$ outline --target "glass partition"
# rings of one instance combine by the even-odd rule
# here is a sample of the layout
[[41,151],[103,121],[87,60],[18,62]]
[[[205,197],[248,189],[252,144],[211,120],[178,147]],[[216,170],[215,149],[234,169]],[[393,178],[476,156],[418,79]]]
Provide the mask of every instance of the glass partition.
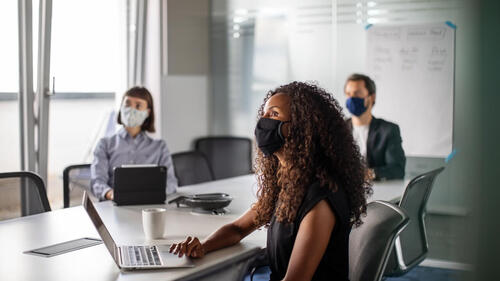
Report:
[[2,133],[0,140],[0,154],[5,161],[0,161],[0,172],[12,171],[20,169],[19,125],[19,111],[18,94],[19,88],[18,33],[17,1],[12,0],[0,1],[0,36],[2,43],[0,47],[0,130]]
[[92,151],[98,139],[106,134],[114,131],[115,117],[115,96],[121,94],[126,83],[126,1],[115,0],[111,1],[87,0],[53,0],[52,31],[51,62],[51,77],[55,77],[55,95],[51,98],[49,124],[49,150],[47,187],[49,199],[54,208],[62,207],[62,176],[64,168],[70,165],[90,162],[92,158]]

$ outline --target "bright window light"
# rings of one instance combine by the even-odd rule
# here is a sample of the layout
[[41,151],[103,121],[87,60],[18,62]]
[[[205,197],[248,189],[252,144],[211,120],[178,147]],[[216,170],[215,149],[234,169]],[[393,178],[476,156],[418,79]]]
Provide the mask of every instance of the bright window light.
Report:
[[389,11],[387,10],[377,9],[375,10],[368,10],[367,13],[369,16],[383,15],[388,13]]
[[248,14],[248,10],[246,9],[237,9],[236,11],[235,9],[235,14],[238,15],[246,15]]
[[241,23],[247,20],[246,18],[242,17],[235,16],[233,19],[233,22],[236,23]]
[[367,21],[367,23],[372,24],[383,23],[387,23],[388,21],[388,19],[386,18],[368,18]]

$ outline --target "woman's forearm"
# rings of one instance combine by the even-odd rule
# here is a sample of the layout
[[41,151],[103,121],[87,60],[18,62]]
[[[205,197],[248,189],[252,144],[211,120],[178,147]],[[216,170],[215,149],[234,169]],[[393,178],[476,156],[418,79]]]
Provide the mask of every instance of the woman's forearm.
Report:
[[207,253],[215,250],[234,245],[249,234],[254,231],[257,227],[254,222],[257,214],[253,209],[249,209],[249,210],[239,218],[233,222],[225,225],[213,233],[201,243],[203,247],[204,252]]
[[202,244],[206,253],[233,245],[237,243],[246,236],[242,229],[232,223],[227,224],[220,228],[203,241]]

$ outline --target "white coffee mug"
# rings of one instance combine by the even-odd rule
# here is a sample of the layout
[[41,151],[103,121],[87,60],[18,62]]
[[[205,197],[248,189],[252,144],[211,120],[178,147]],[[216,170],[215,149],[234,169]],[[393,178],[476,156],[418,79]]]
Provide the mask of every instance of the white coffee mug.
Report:
[[142,214],[143,228],[145,236],[147,240],[158,239],[162,239],[164,235],[165,222],[166,216],[166,209],[162,208],[150,208],[142,210]]

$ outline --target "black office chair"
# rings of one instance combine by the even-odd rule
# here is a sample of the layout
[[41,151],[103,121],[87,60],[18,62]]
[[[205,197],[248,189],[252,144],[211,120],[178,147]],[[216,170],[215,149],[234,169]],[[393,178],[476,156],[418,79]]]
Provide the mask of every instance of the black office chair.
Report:
[[195,142],[195,149],[204,154],[208,161],[216,180],[248,174],[252,173],[252,144],[250,138],[235,137],[231,137],[208,137],[198,138]]
[[[47,196],[44,182],[38,175],[32,172],[24,171],[17,172],[0,173],[0,190],[1,194],[0,199],[1,208],[0,209],[0,219],[7,219],[19,217],[19,212],[21,216],[26,216],[51,211]],[[19,205],[21,208],[20,212],[17,210]]]
[[[84,191],[90,191],[90,168],[91,164],[78,164],[66,167],[63,172],[63,207],[66,208],[70,207],[71,203],[70,202],[71,197],[75,198],[75,201],[78,205],[81,204],[81,200]],[[70,197],[70,192],[72,194]]]
[[214,180],[212,172],[210,168],[207,160],[203,154],[197,151],[188,151],[172,154],[172,158],[175,172],[178,182],[179,187]]
[[384,275],[387,276],[401,276],[419,264],[425,259],[428,252],[428,244],[425,226],[426,205],[432,189],[435,179],[444,169],[443,167],[434,170],[418,176],[411,180],[407,186],[398,207],[406,211],[410,218],[410,222],[408,226],[397,238]]
[[391,250],[398,235],[408,224],[409,218],[402,209],[390,203],[382,201],[372,201],[367,206],[367,212],[366,216],[363,220],[363,224],[358,227],[352,229],[349,239],[349,279],[352,281],[381,281]]

